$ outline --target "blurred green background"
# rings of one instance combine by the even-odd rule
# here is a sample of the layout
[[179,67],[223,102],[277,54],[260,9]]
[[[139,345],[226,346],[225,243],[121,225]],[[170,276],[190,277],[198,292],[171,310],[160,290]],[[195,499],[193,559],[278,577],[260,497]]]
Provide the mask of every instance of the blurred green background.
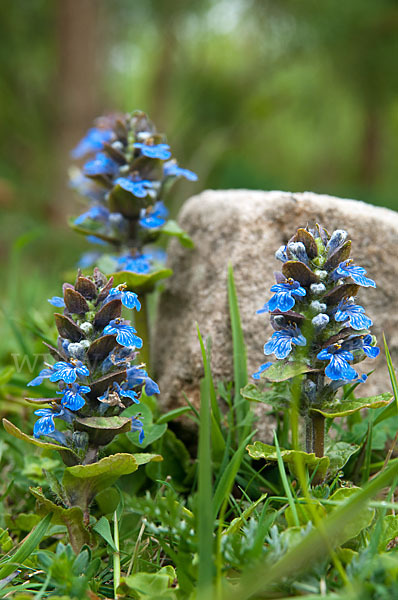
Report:
[[97,115],[115,110],[129,111],[136,108],[144,109],[167,136],[179,164],[199,173],[198,183],[179,182],[171,200],[176,211],[186,197],[207,188],[245,188],[299,191],[309,190],[360,199],[396,210],[396,161],[398,146],[398,4],[396,0],[351,0],[337,3],[333,0],[64,0],[15,0],[0,4],[2,84],[0,90],[0,208],[1,218],[0,263],[1,289],[0,357],[8,357],[14,346],[11,329],[22,331],[53,311],[44,300],[57,292],[64,272],[75,264],[86,243],[67,228],[66,217],[78,213],[78,202],[66,185],[70,151]]

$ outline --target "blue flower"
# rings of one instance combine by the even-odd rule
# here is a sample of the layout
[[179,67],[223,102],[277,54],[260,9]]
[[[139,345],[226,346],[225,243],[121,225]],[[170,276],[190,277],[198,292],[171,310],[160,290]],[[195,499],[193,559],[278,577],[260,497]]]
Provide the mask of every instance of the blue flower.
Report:
[[132,418],[131,432],[139,431],[139,443],[141,444],[143,441],[145,437],[143,429],[144,426],[142,422],[138,417],[134,416]]
[[178,165],[174,160],[164,164],[164,176],[184,177],[188,180],[193,181],[197,181],[198,177],[195,173],[187,169],[182,168],[178,166]]
[[98,205],[94,205],[89,208],[89,210],[77,217],[74,221],[74,225],[80,225],[88,219],[103,222],[107,222],[110,214],[109,210],[102,206]]
[[56,307],[65,307],[65,303],[63,297],[54,296],[50,299],[48,299],[48,302],[52,305]]
[[366,355],[371,358],[375,358],[379,355],[380,351],[380,350],[377,346],[373,346],[372,343],[373,340],[371,335],[367,334],[363,339],[363,341],[362,348]]
[[171,157],[171,153],[169,150],[169,145],[164,143],[151,145],[143,143],[135,143],[133,147],[140,149],[142,154],[143,155],[150,158],[165,160],[169,159]]
[[282,312],[285,312],[291,310],[295,304],[295,300],[294,296],[306,296],[306,290],[300,286],[300,283],[290,278],[283,283],[277,283],[271,287],[271,291],[276,292],[268,302],[260,309],[256,312],[259,314],[267,312],[272,312],[278,309]]
[[107,244],[107,242],[100,238],[96,236],[92,235],[88,235],[87,237],[86,235],[86,239],[89,243],[106,246]]
[[78,144],[71,153],[73,158],[77,159],[81,158],[86,155],[94,152],[102,150],[104,144],[108,142],[112,139],[114,135],[112,131],[104,129],[98,128],[92,128],[88,130],[86,135]]
[[141,348],[143,344],[142,340],[136,334],[136,330],[131,326],[126,323],[123,319],[117,318],[118,319],[111,320],[109,324],[105,327],[103,331],[103,335],[116,335],[116,340],[120,345],[128,347],[133,346],[137,348]]
[[358,378],[358,374],[348,362],[349,360],[353,360],[353,356],[352,353],[346,350],[339,344],[334,344],[319,352],[317,356],[318,360],[328,360],[330,361],[325,370],[325,374],[332,380],[342,380],[351,381]]
[[96,252],[92,251],[93,252],[87,252],[83,254],[77,264],[77,266],[83,269],[83,268],[87,268],[92,266],[95,265],[98,260],[102,255],[100,252]]
[[139,402],[138,397],[138,393],[131,389],[129,389],[129,385],[127,380],[120,384],[116,382],[113,382],[112,387],[108,388],[108,390],[101,396],[97,399],[102,402],[108,403],[107,401],[111,392],[115,392],[121,397],[126,397],[133,401],[134,403],[138,404]]
[[133,180],[129,178],[121,177],[115,180],[115,184],[118,185],[135,196],[139,198],[143,198],[147,196],[149,191],[153,186],[154,182],[147,180]]
[[72,168],[70,173],[69,186],[83,196],[88,198],[94,202],[103,201],[107,192],[105,188],[92,179],[83,175],[80,169]]
[[354,265],[352,259],[348,259],[348,260],[341,262],[332,274],[332,279],[337,280],[340,278],[350,278],[357,284],[363,287],[376,287],[375,283],[372,279],[365,277],[366,271],[364,268]]
[[134,256],[129,255],[125,255],[117,258],[117,271],[125,270],[141,274],[146,274],[150,272],[151,268],[151,261],[150,263],[151,255],[149,254],[138,254]]
[[135,308],[138,312],[141,308],[141,304],[139,300],[137,295],[133,292],[125,290],[127,284],[121,284],[114,288],[111,288],[105,302],[106,303],[114,299],[120,299],[122,303],[126,308],[131,309]]
[[364,314],[365,310],[362,306],[351,303],[345,300],[341,300],[338,306],[334,317],[337,322],[343,322],[349,320],[346,324],[356,330],[367,329],[372,325],[372,320]]
[[328,386],[328,388],[332,391],[336,391],[341,387],[347,384],[348,383],[364,383],[367,379],[368,378],[366,374],[358,375],[357,373],[357,377],[353,380],[347,381],[349,380],[336,380],[331,382]]
[[69,385],[69,389],[56,393],[63,394],[61,401],[62,406],[72,411],[77,411],[81,409],[86,403],[85,398],[80,394],[85,394],[91,391],[89,386],[81,386],[78,384],[74,383]]
[[34,411],[34,415],[35,414],[41,417],[34,425],[33,434],[36,439],[43,435],[51,436],[55,431],[54,418],[62,418],[64,415],[64,411],[62,408],[57,411],[53,409],[49,408],[45,408]]
[[66,383],[74,383],[76,380],[78,375],[81,376],[87,376],[90,374],[88,368],[80,361],[71,359],[71,363],[62,362],[62,361],[55,363],[53,367],[54,371],[50,377],[50,381],[54,382],[62,380]]
[[89,176],[107,175],[111,176],[115,176],[119,171],[119,164],[112,159],[105,153],[98,153],[95,158],[85,163],[83,167],[83,171],[84,175]]
[[257,372],[253,373],[252,378],[256,380],[259,380],[262,373],[272,365],[272,362],[268,362],[261,364]]
[[147,211],[143,209],[141,217],[139,221],[140,226],[148,229],[157,228],[163,226],[165,223],[168,215],[168,211],[163,202],[160,201],[155,203],[156,204]]
[[145,392],[148,397],[154,394],[159,394],[160,392],[158,385],[150,378],[145,370],[137,366],[131,366],[127,371],[127,378],[128,386],[132,388],[140,385],[145,383]]
[[264,354],[267,355],[274,353],[277,359],[285,359],[290,353],[293,345],[306,346],[306,340],[297,326],[290,326],[285,329],[274,332],[271,338],[264,346]]
[[54,369],[52,367],[48,368],[45,368],[40,371],[39,375],[27,384],[27,386],[36,386],[41,385],[44,379],[49,378],[54,373]]

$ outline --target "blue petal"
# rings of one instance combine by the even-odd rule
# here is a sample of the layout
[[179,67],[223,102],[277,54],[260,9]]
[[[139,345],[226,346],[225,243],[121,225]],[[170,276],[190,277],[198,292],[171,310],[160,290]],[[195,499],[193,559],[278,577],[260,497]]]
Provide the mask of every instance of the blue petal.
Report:
[[344,380],[351,381],[359,376],[357,373],[346,360],[339,355],[332,355],[329,365],[325,368],[325,373],[330,379],[335,380]]
[[76,368],[76,372],[81,376],[89,376],[90,374],[89,370],[85,365],[81,365]]
[[307,295],[306,294],[306,290],[302,287],[300,285],[297,289],[293,289],[291,293],[294,295],[303,296]]
[[268,304],[271,312],[278,309],[282,312],[288,311],[295,306],[295,300],[292,296],[290,291],[286,291],[284,292],[279,292],[274,295],[270,300]]
[[56,382],[62,379],[66,383],[72,383],[76,381],[77,375],[75,368],[71,366],[66,363],[61,362],[57,362],[54,366],[55,371],[53,373],[50,377],[50,382]]
[[129,291],[124,291],[126,292],[123,292],[121,297],[121,301],[124,306],[129,309],[133,309],[135,308],[138,312],[141,308],[141,305],[137,295],[133,292]]
[[252,378],[256,380],[259,380],[262,373],[272,365],[272,362],[267,362],[262,364],[261,364],[258,370],[254,374],[253,372]]
[[43,381],[45,379],[50,377],[53,373],[53,369],[47,368],[45,368],[40,371],[39,375],[27,384],[27,386],[36,386],[40,385]]
[[125,190],[131,193],[137,197],[142,198],[146,197],[150,188],[153,187],[153,182],[148,180],[144,180],[134,181],[128,178],[120,177],[114,182]]
[[85,404],[85,399],[78,393],[71,390],[67,390],[61,400],[62,405],[67,408],[73,411],[77,411],[81,409]]
[[52,305],[56,307],[65,307],[65,303],[63,298],[61,297],[54,296],[50,299],[48,299],[48,302]]
[[283,335],[283,332],[275,332],[272,336],[270,340],[264,345],[264,354],[267,355],[274,353],[277,359],[281,359],[286,358],[292,350],[292,337],[290,336]]
[[119,167],[118,163],[117,163],[104,153],[98,153],[94,159],[89,161],[85,164],[83,168],[83,172],[86,176],[109,175],[115,175],[119,172]]
[[167,165],[164,165],[164,174],[167,176],[173,176],[177,177],[181,176],[186,178],[188,180],[193,181],[197,181],[198,179],[197,175],[193,172],[187,169],[179,167],[176,163]]
[[121,388],[120,388],[118,392],[121,397],[127,397],[131,399],[134,402],[138,404],[139,402],[138,398],[137,400],[138,394],[132,390],[125,390]]
[[380,349],[376,346],[364,345],[363,348],[364,351],[367,356],[371,358],[375,358],[379,355],[380,351]]
[[134,146],[140,149],[142,154],[150,158],[165,160],[169,159],[171,157],[171,153],[169,150],[169,145],[165,144],[161,144],[151,145],[140,143],[135,143]]
[[150,396],[154,394],[159,394],[160,390],[156,382],[154,382],[151,378],[147,377],[146,376],[145,383],[145,392],[147,396]]
[[98,128],[92,128],[88,130],[86,135],[77,145],[71,153],[73,158],[78,159],[90,153],[101,150],[103,147],[104,143],[109,142],[114,135],[112,131]]

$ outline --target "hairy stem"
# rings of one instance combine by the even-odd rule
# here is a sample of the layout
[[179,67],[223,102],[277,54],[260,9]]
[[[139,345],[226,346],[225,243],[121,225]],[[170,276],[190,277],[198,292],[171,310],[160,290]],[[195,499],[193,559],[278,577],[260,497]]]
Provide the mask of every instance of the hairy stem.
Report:
[[149,325],[147,303],[147,296],[144,292],[139,298],[141,303],[141,310],[135,312],[135,325],[139,336],[143,342],[143,346],[140,350],[140,360],[146,364],[146,370],[150,373],[151,369],[150,356],[150,338]]

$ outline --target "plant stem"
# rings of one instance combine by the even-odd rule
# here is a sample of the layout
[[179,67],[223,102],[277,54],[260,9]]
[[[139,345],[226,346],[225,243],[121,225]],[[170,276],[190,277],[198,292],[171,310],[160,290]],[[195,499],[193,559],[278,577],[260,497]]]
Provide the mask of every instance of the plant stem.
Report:
[[147,295],[145,292],[139,298],[141,305],[141,310],[135,312],[135,325],[139,336],[143,342],[143,346],[140,350],[140,356],[141,362],[144,362],[146,366],[146,369],[150,375],[151,368],[150,359],[150,341],[149,322],[148,318]]
[[317,457],[324,457],[324,450],[325,428],[325,418],[322,414],[316,413],[311,416],[312,421],[313,439],[313,451]]
[[118,522],[117,513],[115,510],[113,519],[114,523],[114,542],[116,550],[113,554],[113,560],[114,582],[114,596],[115,600],[117,599],[117,589],[120,584],[120,552],[119,539]]

